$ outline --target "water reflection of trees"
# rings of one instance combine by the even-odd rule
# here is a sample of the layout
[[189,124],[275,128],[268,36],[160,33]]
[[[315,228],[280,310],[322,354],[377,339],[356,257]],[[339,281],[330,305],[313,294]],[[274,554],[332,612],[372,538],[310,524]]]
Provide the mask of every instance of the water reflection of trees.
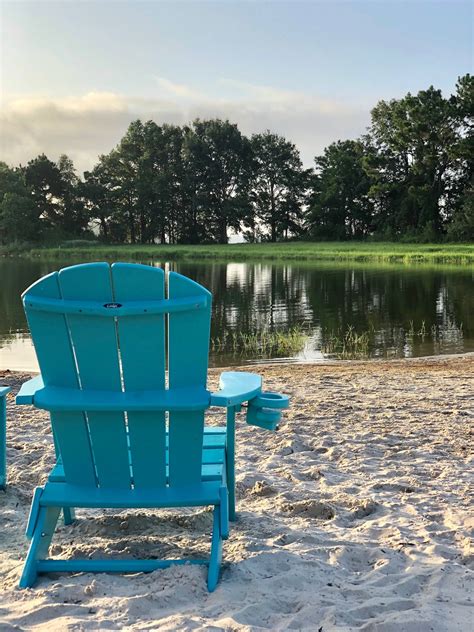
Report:
[[0,347],[8,340],[12,340],[17,332],[27,332],[27,324],[21,300],[21,293],[36,280],[58,266],[53,262],[48,264],[48,262],[6,258],[0,261]]
[[[343,330],[352,325],[358,332],[373,330],[371,350],[373,354],[384,355],[384,351],[391,350],[398,355],[423,355],[447,350],[462,351],[464,338],[472,341],[474,334],[470,314],[474,313],[474,300],[472,274],[468,271],[448,271],[418,268],[414,269],[363,268],[355,269],[312,270],[309,274],[307,292],[314,321],[320,325],[323,332]],[[417,333],[424,327],[426,334],[409,336],[410,328]]]
[[284,329],[306,323],[321,331],[321,341],[330,332],[345,331],[350,325],[360,332],[371,330],[371,353],[375,355],[423,355],[440,352],[465,350],[465,340],[473,341],[474,330],[470,315],[474,312],[473,275],[467,270],[452,271],[417,268],[339,268],[252,264],[212,264],[198,268],[193,264],[179,264],[179,271],[194,277],[212,290],[214,297],[214,314],[212,334],[219,335],[227,328],[248,332]]
[[227,328],[247,332],[253,332],[267,329],[271,331],[280,330],[312,320],[307,308],[308,301],[306,288],[307,282],[305,275],[289,266],[276,266],[261,264],[213,264],[200,267],[190,264],[178,264],[179,272],[191,276],[210,289],[213,294],[213,308],[212,335],[218,335]]

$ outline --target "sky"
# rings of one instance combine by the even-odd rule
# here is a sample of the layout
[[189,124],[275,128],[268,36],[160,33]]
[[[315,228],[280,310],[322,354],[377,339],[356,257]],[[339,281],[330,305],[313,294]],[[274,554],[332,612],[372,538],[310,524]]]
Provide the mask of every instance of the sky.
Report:
[[460,0],[285,1],[225,1],[59,0],[0,0],[0,159],[12,165],[23,164],[43,151],[54,161],[64,152],[73,159],[79,173],[92,167],[101,153],[107,153],[117,144],[133,119],[182,124],[197,118],[218,117],[237,122],[243,133],[250,134],[269,129],[296,143],[308,167],[330,142],[361,136],[370,121],[370,109],[381,99],[398,98],[433,85],[447,96],[454,92],[457,77],[473,71],[473,2]]

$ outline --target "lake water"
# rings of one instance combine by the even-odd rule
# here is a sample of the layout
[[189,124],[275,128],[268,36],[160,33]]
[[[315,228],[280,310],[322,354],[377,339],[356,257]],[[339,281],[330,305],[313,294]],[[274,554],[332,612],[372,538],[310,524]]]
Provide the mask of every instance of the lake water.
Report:
[[[474,351],[474,269],[469,267],[443,268],[373,266],[352,264],[345,265],[253,263],[215,263],[194,261],[165,264],[169,268],[190,277],[207,287],[213,294],[212,337],[222,339],[224,332],[259,334],[265,331],[286,331],[301,325],[308,334],[304,347],[291,354],[275,351],[269,354],[253,351],[244,353],[240,350],[211,351],[210,363],[214,366],[239,365],[267,360],[322,361],[334,358],[327,342],[341,336],[350,328],[357,334],[367,333],[367,355],[374,358],[426,356]],[[20,298],[21,292],[33,282],[45,274],[72,264],[68,262],[5,258],[0,260],[0,369],[38,370]]]

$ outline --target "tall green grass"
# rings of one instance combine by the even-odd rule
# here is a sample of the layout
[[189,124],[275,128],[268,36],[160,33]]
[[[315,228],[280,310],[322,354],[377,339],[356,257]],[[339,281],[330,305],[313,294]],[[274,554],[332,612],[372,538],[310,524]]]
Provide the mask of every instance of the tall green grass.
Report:
[[228,353],[236,356],[257,357],[286,357],[294,355],[303,349],[308,337],[307,333],[301,326],[296,326],[285,332],[271,331],[266,330],[259,332],[247,334],[237,331],[225,331],[221,337],[211,337],[211,351],[218,353]]
[[361,333],[357,333],[353,326],[349,326],[345,331],[329,332],[324,335],[321,350],[324,355],[331,356],[340,359],[365,359],[369,357],[370,344],[372,331],[366,331]]
[[409,244],[382,242],[300,242],[278,243],[178,246],[171,245],[103,245],[98,242],[84,243],[71,242],[60,247],[48,248],[28,248],[22,245],[16,249],[12,247],[3,247],[0,254],[18,254],[24,256],[47,259],[59,259],[92,260],[103,259],[154,260],[158,261],[200,259],[228,261],[249,261],[270,260],[283,262],[300,261],[368,262],[394,264],[413,264],[420,263],[474,265],[474,244]]

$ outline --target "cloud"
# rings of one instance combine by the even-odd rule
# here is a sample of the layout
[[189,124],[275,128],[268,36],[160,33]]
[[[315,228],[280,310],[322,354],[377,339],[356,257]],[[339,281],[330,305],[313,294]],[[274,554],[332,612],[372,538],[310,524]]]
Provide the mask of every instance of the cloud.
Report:
[[259,86],[222,78],[218,83],[219,97],[212,97],[185,85],[178,84],[161,77],[155,77],[159,94],[156,98],[135,98],[109,92],[92,92],[82,95],[63,98],[52,98],[44,96],[25,96],[7,99],[0,110],[1,141],[0,158],[10,164],[23,164],[43,152],[55,161],[62,152],[72,157],[79,173],[92,167],[100,154],[107,153],[118,143],[131,121],[137,118],[154,120],[158,123],[182,124],[197,118],[225,117],[238,124],[243,133],[248,135],[268,129],[285,136],[299,147],[304,163],[309,166],[328,144],[339,139],[354,138],[363,133],[369,122],[368,110],[304,93],[282,90],[269,86]]
[[208,99],[205,94],[182,84],[175,83],[165,78],[156,76],[155,79],[159,87],[167,94],[181,99],[183,98],[187,99],[204,101]]

